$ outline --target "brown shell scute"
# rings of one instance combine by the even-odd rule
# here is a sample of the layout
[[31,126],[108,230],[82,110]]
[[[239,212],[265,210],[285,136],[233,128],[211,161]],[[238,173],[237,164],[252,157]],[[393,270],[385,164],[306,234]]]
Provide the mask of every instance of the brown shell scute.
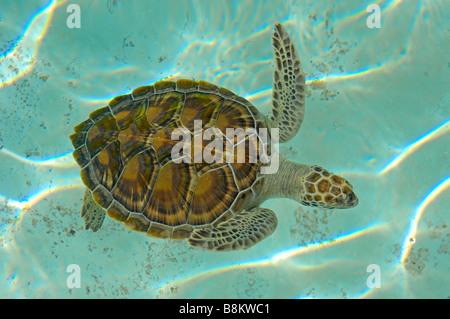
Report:
[[209,224],[215,220],[224,212],[229,209],[235,198],[238,192],[231,169],[228,165],[224,165],[220,168],[208,171],[198,177],[198,180],[195,186],[193,199],[191,205],[189,218],[187,222],[191,225],[198,225]]
[[123,166],[120,155],[120,141],[116,139],[109,144],[92,159],[90,165],[95,171],[98,182],[111,192],[116,183],[119,177],[123,170]]
[[167,124],[174,119],[175,114],[180,108],[183,102],[184,96],[182,93],[174,92],[169,92],[165,94],[160,94],[150,97],[149,101],[149,105],[146,113],[147,121],[159,127],[163,127]]
[[[183,109],[180,116],[180,121],[188,130],[193,131],[194,129],[194,120],[201,120],[203,126],[207,125],[215,120],[214,113],[217,112],[222,104],[224,99],[220,96],[213,94],[208,94],[196,92],[186,94],[186,98],[184,104]],[[198,105],[202,105],[201,109]]]
[[[176,82],[164,81],[135,89],[131,94],[119,96],[110,101],[109,105],[91,113],[90,118],[75,127],[75,132],[70,138],[75,148],[74,157],[81,168],[81,177],[84,183],[93,193],[94,200],[106,210],[109,216],[124,223],[129,228],[158,237],[186,238],[198,226],[210,226],[235,214],[255,197],[260,161],[250,161],[249,146],[256,140],[247,136],[237,136],[230,142],[225,139],[226,128],[259,129],[263,122],[259,113],[248,101],[227,90],[203,81],[180,80]],[[223,151],[210,153],[223,161],[212,163],[204,162],[196,163],[192,161],[197,150],[191,145],[190,162],[175,163],[171,151],[179,141],[170,137],[175,129],[187,129],[193,138],[195,120],[202,122],[202,134],[208,128],[218,128],[222,131]],[[245,163],[227,163],[225,148],[227,142],[236,144],[232,147],[235,161],[237,149],[236,142],[245,142]],[[209,141],[203,141],[200,150],[204,155],[211,151]]]
[[155,153],[152,149],[148,149],[133,157],[124,168],[112,192],[113,197],[121,203],[127,209],[132,212],[142,212],[149,199],[153,187],[160,167],[156,159]]
[[155,221],[166,225],[173,226],[185,224],[187,220],[190,207],[190,203],[192,199],[193,189],[196,182],[196,173],[193,165],[182,163],[177,164],[173,162],[169,162],[159,170],[157,179],[152,191],[152,195],[143,213],[152,221]]
[[86,143],[90,152],[91,158],[95,156],[108,145],[108,144],[116,139],[118,135],[117,123],[112,115],[108,114],[107,116],[101,119],[93,125],[87,134],[86,139]]

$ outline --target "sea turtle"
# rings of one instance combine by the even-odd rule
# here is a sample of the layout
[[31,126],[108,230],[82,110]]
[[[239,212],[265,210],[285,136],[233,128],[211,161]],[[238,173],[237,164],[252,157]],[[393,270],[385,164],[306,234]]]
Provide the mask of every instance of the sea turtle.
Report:
[[[86,187],[81,214],[86,226],[95,232],[101,227],[106,213],[133,230],[158,238],[186,239],[190,245],[209,250],[222,251],[247,249],[272,234],[276,228],[278,221],[273,211],[259,206],[268,198],[292,198],[301,204],[326,208],[347,208],[357,206],[358,200],[349,182],[316,165],[304,165],[279,157],[277,173],[262,174],[262,169],[270,165],[274,149],[270,140],[277,132],[280,142],[286,142],[295,136],[301,125],[304,116],[305,94],[305,76],[293,43],[283,26],[277,22],[272,40],[275,59],[272,114],[267,119],[247,100],[227,90],[207,82],[182,79],[175,82],[164,80],[136,89],[130,94],[116,97],[105,107],[92,112],[88,119],[75,127],[71,140],[75,149],[74,158],[81,168],[81,178]],[[172,152],[179,142],[172,134],[178,128],[194,140],[194,145],[187,143],[182,144],[187,153]],[[202,142],[209,128],[217,135],[206,137],[221,145],[228,145],[232,148],[209,147]],[[210,154],[214,161],[204,159],[194,160],[198,154]],[[269,129],[265,141],[259,133],[264,128]],[[232,138],[225,134],[226,129],[240,129],[234,131]],[[200,149],[195,147],[195,139],[200,137]],[[244,154],[243,161],[237,161],[237,154]],[[246,153],[237,153],[242,144]],[[256,149],[256,157],[250,154],[250,149]]]

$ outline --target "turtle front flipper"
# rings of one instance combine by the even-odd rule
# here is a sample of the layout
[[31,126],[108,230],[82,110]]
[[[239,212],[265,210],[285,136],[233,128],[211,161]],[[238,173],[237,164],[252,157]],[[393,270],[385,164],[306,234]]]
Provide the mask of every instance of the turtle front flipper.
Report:
[[97,204],[94,200],[90,191],[86,188],[82,206],[81,215],[85,222],[85,230],[90,229],[95,232],[100,229],[103,223],[106,214],[105,210]]
[[305,73],[303,72],[299,58],[295,48],[286,30],[280,23],[275,24],[275,31],[272,40],[274,50],[275,66],[273,88],[273,104],[272,113],[268,122],[271,128],[279,128],[279,136],[280,142],[285,142],[293,138],[297,133],[303,121],[305,109]]
[[258,207],[248,211],[244,211],[222,223],[216,228],[210,229],[201,229],[194,231],[188,240],[189,244],[195,247],[209,250],[222,251],[228,251],[249,248],[272,234],[276,228],[278,223],[276,216],[272,210]]

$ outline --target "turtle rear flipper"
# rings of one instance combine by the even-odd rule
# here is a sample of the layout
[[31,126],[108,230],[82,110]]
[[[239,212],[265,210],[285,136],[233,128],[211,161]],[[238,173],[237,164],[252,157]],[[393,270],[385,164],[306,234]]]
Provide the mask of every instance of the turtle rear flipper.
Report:
[[245,210],[233,217],[218,225],[218,228],[208,229],[201,229],[194,231],[188,241],[192,246],[209,250],[222,251],[228,251],[249,248],[272,234],[276,228],[278,223],[275,213],[271,210],[258,207],[248,211]]
[[85,222],[85,230],[90,229],[95,232],[99,230],[103,223],[106,214],[105,210],[97,204],[94,200],[90,191],[86,188],[82,206],[81,215]]

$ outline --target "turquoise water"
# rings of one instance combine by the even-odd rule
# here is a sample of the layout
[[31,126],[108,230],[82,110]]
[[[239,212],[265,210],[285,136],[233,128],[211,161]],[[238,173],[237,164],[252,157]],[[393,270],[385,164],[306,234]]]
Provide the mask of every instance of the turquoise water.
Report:
[[[80,28],[68,28],[78,10],[66,12],[72,2],[64,1],[0,1],[0,298],[410,298],[448,298],[450,294],[449,262],[450,146],[449,32],[450,8],[444,1],[151,1],[77,1],[80,14]],[[69,138],[74,126],[86,119],[90,112],[105,105],[113,97],[163,78],[207,80],[247,98],[265,114],[270,113],[273,64],[271,40],[274,24],[279,21],[286,27],[296,45],[308,82],[305,120],[296,138],[279,146],[282,155],[299,162],[320,165],[350,180],[359,198],[359,205],[353,209],[336,211],[304,207],[291,200],[275,199],[263,204],[277,213],[280,225],[272,236],[246,251],[219,253],[197,250],[184,243],[146,237],[107,217],[100,232],[86,231],[79,213],[84,191]],[[381,28],[369,28],[367,6],[377,3],[381,10]],[[80,288],[71,285],[74,272],[70,265],[78,265]]]

